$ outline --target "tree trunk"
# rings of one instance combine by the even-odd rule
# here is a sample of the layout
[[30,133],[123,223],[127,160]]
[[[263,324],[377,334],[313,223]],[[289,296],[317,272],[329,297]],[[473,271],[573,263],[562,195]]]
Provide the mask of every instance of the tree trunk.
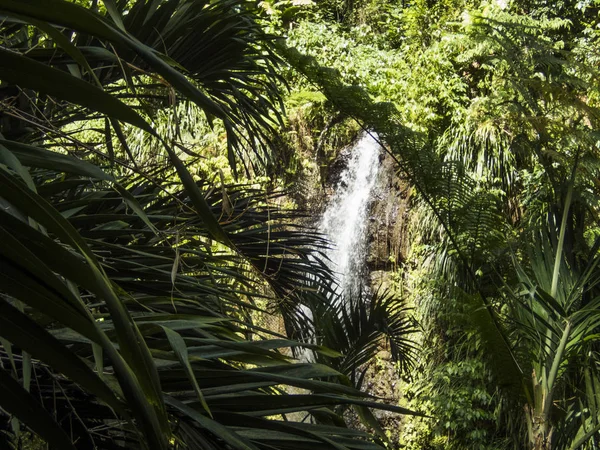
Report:
[[552,450],[552,434],[553,430],[549,422],[549,418],[544,415],[543,413],[533,410],[528,405],[524,408],[526,409],[529,433],[529,448],[532,450]]

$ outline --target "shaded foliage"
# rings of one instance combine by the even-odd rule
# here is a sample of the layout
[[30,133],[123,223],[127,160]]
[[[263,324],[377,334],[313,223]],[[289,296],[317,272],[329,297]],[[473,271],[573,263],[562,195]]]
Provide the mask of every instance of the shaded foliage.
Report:
[[[63,0],[21,2],[1,0],[2,27],[0,180],[1,190],[0,253],[1,327],[0,403],[9,440],[18,447],[23,425],[56,448],[317,448],[380,448],[369,434],[346,429],[334,406],[379,407],[398,412],[410,412],[403,408],[382,405],[349,385],[345,376],[325,364],[291,363],[288,350],[300,344],[253,324],[252,314],[272,302],[292,321],[297,304],[317,283],[324,292],[330,289],[331,275],[317,256],[325,243],[320,236],[293,225],[297,214],[279,211],[271,204],[275,197],[247,185],[217,185],[195,180],[183,155],[199,157],[183,145],[175,113],[169,134],[154,123],[159,111],[184,102],[196,104],[209,121],[220,120],[227,136],[229,163],[268,164],[270,152],[265,147],[279,118],[278,59],[254,19],[251,2],[224,1],[104,2],[102,11],[94,1],[89,9]],[[171,166],[134,160],[128,141],[144,134],[156,143]],[[311,415],[313,422],[291,422],[288,416],[301,411]],[[312,344],[301,344],[319,352],[332,352]]]

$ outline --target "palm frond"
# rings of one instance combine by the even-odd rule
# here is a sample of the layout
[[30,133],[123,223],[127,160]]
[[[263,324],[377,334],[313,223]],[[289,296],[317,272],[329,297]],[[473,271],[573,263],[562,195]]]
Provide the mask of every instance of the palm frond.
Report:
[[[255,24],[250,3],[229,1],[105,2],[106,15],[63,0],[21,2],[0,0],[2,62],[0,66],[2,117],[0,227],[0,304],[6,313],[1,330],[2,391],[12,389],[18,398],[2,396],[0,405],[57,448],[68,448],[65,435],[78,447],[167,449],[170,445],[246,449],[299,448],[377,448],[367,435],[346,431],[334,405],[346,404],[405,413],[403,408],[381,405],[345,383],[345,375],[323,364],[293,364],[288,349],[301,345],[254,324],[251,311],[264,311],[266,301],[290,312],[308,295],[316,299],[331,290],[331,275],[319,259],[322,237],[292,226],[293,214],[278,211],[271,203],[275,198],[246,186],[214,186],[195,180],[174,146],[153,124],[157,112],[184,100],[198,106],[208,118],[221,120],[228,136],[230,164],[245,144],[267,159],[259,144],[265,141],[278,119],[277,58],[270,50],[268,39]],[[139,166],[128,143],[133,133],[145,133],[158,143],[173,168]],[[314,417],[315,424],[289,422],[290,415],[301,411]],[[23,415],[22,405],[29,405],[38,415]],[[315,394],[290,394],[291,388],[307,390]],[[318,352],[329,352],[324,347],[304,344]],[[29,392],[25,389],[31,370],[34,375]]]

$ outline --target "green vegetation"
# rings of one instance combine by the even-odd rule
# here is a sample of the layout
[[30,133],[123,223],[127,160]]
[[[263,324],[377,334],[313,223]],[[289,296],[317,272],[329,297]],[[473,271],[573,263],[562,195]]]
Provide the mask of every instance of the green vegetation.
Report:
[[[599,167],[599,5],[595,2],[490,1],[302,0],[155,0],[0,0],[0,448],[297,449],[594,449],[600,445],[600,288]],[[401,298],[393,291],[349,301],[347,309],[336,302],[334,278],[322,260],[323,238],[308,226],[299,205],[315,210],[316,198],[341,147],[351,142],[362,128],[376,131],[401,178],[412,187],[408,255],[393,264]],[[404,395],[400,405],[388,404],[361,391],[367,369],[386,340],[396,364]],[[381,429],[372,408],[404,414],[397,430]],[[360,417],[364,432],[346,425],[349,407]],[[268,315],[281,323],[266,327]]]
[[[375,423],[367,406],[409,413],[405,408],[378,403],[353,387],[347,376],[324,364],[292,362],[290,350],[302,345],[334,358],[335,350],[295,341],[260,326],[253,318],[267,307],[280,312],[291,337],[306,328],[297,313],[298,303],[327,301],[333,279],[317,257],[324,239],[298,225],[297,213],[276,208],[280,194],[262,189],[275,165],[276,129],[281,124],[280,61],[255,20],[252,6],[237,2],[104,2],[105,9],[56,0],[0,3],[3,18],[0,75],[2,80],[1,177],[1,329],[0,405],[2,409],[1,448],[23,448],[45,441],[53,448],[203,448],[207,449],[328,448],[345,449],[380,448],[371,434],[345,428],[341,417],[344,407],[354,406],[368,422]],[[301,421],[286,420],[294,413]]]
[[[324,25],[325,9],[291,30],[289,42],[316,59],[285,51],[292,64],[321,86],[331,102],[365,126],[376,130],[397,160],[398,169],[420,194],[413,208],[412,257],[405,261],[405,273],[423,330],[422,375],[408,389],[411,407],[424,408],[433,421],[416,420],[403,438],[408,448],[594,448],[598,436],[596,384],[597,218],[597,102],[596,41],[597,9],[590,4],[564,5],[553,11],[536,4],[416,4],[402,5],[400,15],[389,15],[388,30],[398,29],[402,39],[369,39],[363,30],[377,31],[376,15],[360,19],[350,13],[337,17],[333,25]],[[369,44],[374,58],[363,64]],[[353,10],[366,9],[375,2],[364,2]],[[381,60],[387,71],[374,69]]]

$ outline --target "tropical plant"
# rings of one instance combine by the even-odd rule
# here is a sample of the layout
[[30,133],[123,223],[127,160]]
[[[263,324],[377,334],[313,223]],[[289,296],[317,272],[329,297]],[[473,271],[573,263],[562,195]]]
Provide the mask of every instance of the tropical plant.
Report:
[[[512,192],[493,188],[512,183],[506,172],[495,170],[493,176],[485,173],[490,166],[483,162],[484,171],[477,172],[476,156],[495,157],[489,141],[480,145],[470,128],[460,139],[448,138],[462,129],[450,128],[442,141],[439,127],[453,123],[436,120],[422,134],[407,128],[401,113],[390,104],[375,104],[363,89],[347,86],[339,74],[319,66],[315,60],[285,49],[287,60],[319,85],[338,108],[367,127],[374,128],[396,158],[399,171],[409,179],[430,211],[429,233],[443,237],[436,263],[449,276],[440,281],[459,290],[472,325],[476,326],[487,348],[494,379],[519,415],[526,404],[529,417],[521,416],[529,425],[529,437],[515,436],[515,446],[524,441],[532,448],[574,448],[594,444],[597,404],[593,349],[597,329],[596,308],[585,305],[594,304],[597,249],[588,242],[596,227],[597,189],[590,178],[596,171],[597,149],[594,132],[597,115],[592,102],[586,102],[584,93],[591,79],[572,53],[564,51],[526,18],[506,22],[480,17],[467,25],[474,37],[473,48],[488,58],[485,77],[472,85],[479,99],[484,95],[515,110],[497,121],[503,132],[520,136],[511,143],[499,142],[503,168],[524,175],[535,171],[538,191],[522,193],[533,197],[533,202],[516,203],[519,185],[511,184]],[[516,292],[508,306],[502,298],[504,285]],[[565,22],[544,22],[550,35]],[[502,204],[508,200],[521,208],[518,215]],[[574,204],[570,201],[574,184],[580,195]],[[534,259],[523,257],[531,247],[536,248]],[[450,117],[441,103],[442,118]],[[520,420],[514,420],[515,430],[521,430]],[[512,159],[517,151],[527,157]],[[536,369],[530,382],[528,368]],[[514,286],[529,286],[524,292]],[[457,347],[446,346],[447,354]],[[564,181],[573,173],[570,185]],[[517,255],[511,263],[510,251]],[[476,117],[472,124],[482,125]],[[517,164],[525,160],[525,168]]]
[[[332,406],[344,404],[406,412],[403,408],[380,405],[350,386],[345,376],[323,364],[291,364],[284,349],[300,345],[253,324],[251,311],[261,310],[261,300],[276,304],[281,311],[292,311],[316,282],[326,291],[331,281],[329,272],[314,254],[324,243],[320,237],[289,226],[294,216],[276,211],[265,194],[242,185],[213,187],[194,179],[176,147],[194,156],[174,132],[168,141],[153,122],[157,111],[185,101],[195,104],[210,120],[221,120],[227,135],[229,163],[245,162],[246,170],[268,163],[270,152],[264,150],[279,115],[278,60],[254,20],[250,2],[225,1],[104,1],[102,10],[95,0],[87,8],[62,0],[0,0],[2,20],[0,175],[1,196],[0,247],[0,403],[5,421],[4,442],[19,447],[22,424],[55,448],[196,448],[219,449],[378,448],[369,435],[345,428]],[[173,167],[134,160],[128,139],[145,132]],[[305,410],[317,423],[290,422],[288,414]],[[287,386],[307,390],[306,394],[290,394]],[[327,349],[303,344],[323,353]]]
[[416,356],[416,348],[409,336],[416,331],[415,325],[410,316],[410,309],[391,290],[368,295],[364,291],[350,297],[338,294],[328,301],[312,304],[311,310],[314,326],[317,333],[315,340],[317,344],[338,351],[343,357],[333,359],[325,353],[317,353],[315,358],[317,362],[323,362],[349,377],[355,387],[360,388],[366,372],[374,360],[377,353],[381,347],[381,341],[386,340],[391,351],[392,359],[397,362],[400,373],[408,374]]
[[524,261],[514,260],[518,283],[516,288],[507,288],[508,302],[507,322],[513,325],[510,331],[512,346],[510,350],[520,362],[523,372],[522,383],[528,433],[529,446],[534,449],[566,448],[573,449],[596,444],[597,420],[595,386],[597,382],[597,333],[599,326],[597,285],[598,281],[598,242],[589,248],[578,247],[577,255],[567,242],[574,242],[572,222],[574,218],[573,184],[564,198],[564,208],[559,220],[553,213],[549,213],[548,228],[532,238]]

